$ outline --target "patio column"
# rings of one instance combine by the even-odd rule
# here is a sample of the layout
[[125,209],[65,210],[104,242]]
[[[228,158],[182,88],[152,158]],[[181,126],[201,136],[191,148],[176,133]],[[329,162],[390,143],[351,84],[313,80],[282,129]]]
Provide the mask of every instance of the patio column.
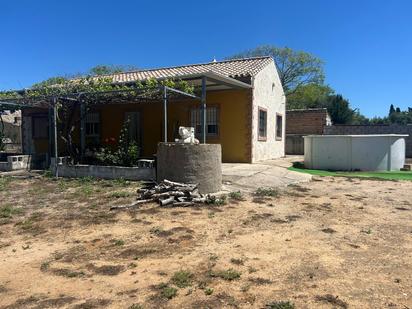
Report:
[[207,127],[206,126],[207,122],[206,115],[207,110],[206,109],[206,82],[207,80],[205,76],[203,76],[202,79],[202,84],[201,103],[201,114],[202,142],[204,144],[206,144]]
[[167,125],[167,89],[165,85],[163,88],[163,117],[164,135],[164,141],[166,144],[168,139],[167,136],[168,132],[167,127],[168,123]]
[[[51,158],[53,157],[54,147],[54,133],[53,118],[54,110],[52,104],[48,106],[48,125],[48,156],[47,165],[50,166],[51,164]],[[52,102],[53,104],[53,99]]]
[[86,127],[85,129],[86,123],[86,110],[84,102],[80,99],[79,98],[80,106],[80,154],[82,162],[85,154],[86,140],[85,136],[86,134]]

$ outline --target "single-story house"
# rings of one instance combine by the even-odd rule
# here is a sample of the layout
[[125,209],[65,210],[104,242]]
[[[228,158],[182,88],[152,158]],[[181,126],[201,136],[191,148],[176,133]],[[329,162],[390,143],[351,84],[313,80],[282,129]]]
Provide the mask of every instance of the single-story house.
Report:
[[[207,104],[206,113],[206,143],[221,143],[223,162],[251,162],[282,157],[285,149],[285,97],[274,61],[271,57],[257,57],[178,66],[111,74],[105,77],[112,79],[113,83],[133,83],[154,78],[158,80],[171,79],[184,80],[199,86],[203,84]],[[197,136],[200,140],[201,128],[201,113],[199,101],[189,98],[168,104],[166,131],[164,127],[164,107],[162,102],[147,102],[97,105],[87,112],[85,119],[85,139],[86,147],[104,145],[118,139],[122,125],[127,117],[130,121],[129,129],[141,150],[141,157],[152,157],[156,152],[158,143],[165,140],[172,142],[177,136],[179,126],[194,127]],[[22,128],[23,150],[24,154],[52,154],[50,139],[49,113],[47,109],[35,108],[22,109]],[[80,143],[79,134],[75,134],[75,143]],[[63,150],[60,146],[58,155],[64,155]]]

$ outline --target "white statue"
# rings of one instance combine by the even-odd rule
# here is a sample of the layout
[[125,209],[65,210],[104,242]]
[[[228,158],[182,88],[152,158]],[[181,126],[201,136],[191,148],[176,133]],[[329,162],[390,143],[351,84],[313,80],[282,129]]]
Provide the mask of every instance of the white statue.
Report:
[[185,127],[181,126],[180,125],[179,130],[180,139],[175,139],[175,142],[180,143],[186,143],[195,144],[199,144],[199,140],[195,138],[195,132],[193,127]]

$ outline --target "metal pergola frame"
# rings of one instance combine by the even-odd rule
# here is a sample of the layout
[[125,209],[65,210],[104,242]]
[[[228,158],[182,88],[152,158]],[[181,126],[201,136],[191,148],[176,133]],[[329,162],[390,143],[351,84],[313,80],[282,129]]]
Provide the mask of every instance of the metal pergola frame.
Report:
[[[55,176],[58,177],[57,161],[58,153],[58,143],[57,120],[58,114],[57,104],[59,100],[72,101],[80,103],[80,138],[81,158],[83,158],[85,150],[85,121],[86,109],[82,99],[88,95],[101,95],[110,93],[114,94],[118,93],[137,92],[137,89],[126,89],[122,90],[116,90],[93,92],[87,92],[73,93],[67,96],[44,96],[36,98],[13,98],[0,100],[0,106],[2,105],[25,108],[48,108],[49,112],[50,128],[49,143],[53,145],[53,154],[49,148],[50,156],[54,155],[56,161]],[[188,81],[201,80],[201,97],[167,86],[159,86],[158,91],[162,92],[162,98],[143,98],[136,94],[134,98],[138,100],[152,100],[158,102],[163,100],[163,116],[164,136],[163,141],[167,144],[168,126],[168,107],[169,99],[168,94],[172,93],[192,99],[201,101],[201,142],[205,144],[207,135],[207,115],[206,110],[207,106],[206,102],[207,84],[208,81],[213,82],[212,86],[221,85],[233,88],[240,88],[249,89],[253,86],[238,80],[220,75],[213,72],[208,72],[200,74],[193,74],[174,77],[176,78]],[[26,91],[21,89],[18,93],[23,93]],[[104,104],[111,104],[109,103],[101,103]]]

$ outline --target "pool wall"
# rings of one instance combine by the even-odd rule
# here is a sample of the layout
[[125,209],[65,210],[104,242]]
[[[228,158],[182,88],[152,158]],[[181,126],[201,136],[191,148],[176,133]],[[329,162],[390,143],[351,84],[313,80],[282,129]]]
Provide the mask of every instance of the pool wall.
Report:
[[366,171],[396,171],[403,167],[405,163],[405,138],[409,135],[387,134],[382,135],[310,135],[304,137],[304,147],[305,151],[304,158],[306,168],[314,169],[351,171],[355,170]]

